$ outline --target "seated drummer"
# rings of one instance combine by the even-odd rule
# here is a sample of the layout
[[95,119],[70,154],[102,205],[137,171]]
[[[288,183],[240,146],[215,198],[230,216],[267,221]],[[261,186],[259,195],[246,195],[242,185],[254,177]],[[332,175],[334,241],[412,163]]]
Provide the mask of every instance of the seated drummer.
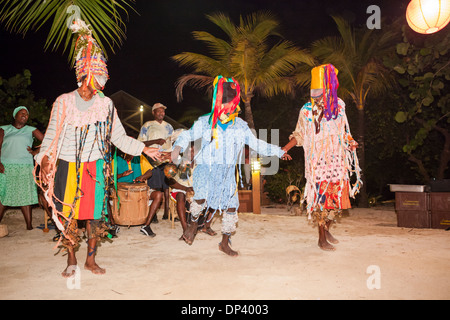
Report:
[[[152,108],[152,112],[154,120],[145,122],[141,128],[138,140],[144,142],[145,145],[159,148],[161,152],[170,152],[172,148],[172,145],[170,137],[174,130],[172,126],[164,120],[165,114],[165,110],[167,107],[160,103],[155,103]],[[154,167],[149,183],[150,188],[164,192],[165,198],[163,219],[168,219],[169,207],[169,188],[163,172],[165,163],[156,162],[152,164]],[[154,222],[157,222],[156,214]]]
[[[148,180],[152,175],[152,170],[153,168],[145,157],[141,156],[136,156],[134,157],[126,154],[117,157],[117,181],[126,183],[143,182],[148,184]],[[140,232],[144,235],[154,237],[156,234],[150,229],[150,222],[158,209],[162,201],[162,192],[150,189],[149,202],[149,210],[148,217],[145,224],[140,228]],[[115,226],[112,216],[111,218],[111,222],[113,226],[110,232],[115,237],[120,230],[120,229],[116,224]],[[146,172],[143,175],[142,172]]]
[[163,192],[158,190],[153,189],[150,184],[150,179],[152,176],[154,171],[151,168],[142,175],[134,179],[134,182],[146,182],[149,187],[150,187],[149,206],[148,216],[146,221],[143,226],[140,227],[140,232],[146,236],[153,237],[157,235],[152,231],[150,225],[152,221],[154,217],[162,202],[163,196]]
[[126,154],[122,154],[116,158],[117,164],[117,182],[133,183],[136,178],[142,175],[141,165],[141,161],[140,156],[134,156]]

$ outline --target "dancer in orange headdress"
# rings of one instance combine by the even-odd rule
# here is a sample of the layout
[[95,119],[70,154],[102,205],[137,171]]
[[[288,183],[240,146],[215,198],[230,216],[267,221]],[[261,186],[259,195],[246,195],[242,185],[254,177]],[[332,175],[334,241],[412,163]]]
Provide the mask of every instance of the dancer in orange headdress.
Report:
[[88,237],[88,253],[84,267],[96,274],[103,274],[106,270],[96,265],[95,256],[98,238],[107,234],[108,223],[107,212],[109,197],[109,188],[112,183],[111,168],[112,156],[111,149],[113,144],[125,153],[136,156],[143,152],[154,159],[160,157],[158,149],[145,147],[144,143],[127,136],[111,99],[104,96],[101,92],[108,78],[106,64],[101,51],[92,36],[90,30],[82,20],[76,20],[70,29],[80,34],[76,49],[76,72],[79,88],[58,97],[53,105],[50,119],[40,151],[36,158],[36,162],[40,167],[38,183],[45,192],[46,199],[53,210],[53,219],[62,235],[61,241],[68,251],[67,267],[61,275],[69,278],[76,270],[77,261],[75,255],[75,249],[78,244],[77,220],[85,220]]
[[[337,215],[341,213],[342,209],[347,209],[351,207],[349,197],[354,197],[362,184],[356,151],[357,144],[351,135],[345,111],[345,103],[336,95],[339,84],[337,76],[338,71],[331,63],[312,68],[311,89],[311,102],[306,103],[300,111],[296,128],[290,137],[290,142],[282,149],[287,152],[294,146],[303,146],[305,154],[305,176],[307,180],[304,193],[309,217],[314,216],[319,228],[319,247],[325,250],[336,250],[330,242],[335,244],[339,242],[329,232],[331,224]],[[356,174],[356,182],[352,187],[349,179],[352,174]]]

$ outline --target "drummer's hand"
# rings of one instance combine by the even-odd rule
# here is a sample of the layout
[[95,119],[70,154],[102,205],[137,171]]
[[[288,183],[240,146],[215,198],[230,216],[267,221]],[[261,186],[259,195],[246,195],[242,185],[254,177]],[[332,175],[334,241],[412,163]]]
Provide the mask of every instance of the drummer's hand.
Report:
[[162,161],[169,160],[170,162],[171,158],[171,152],[161,152],[161,157]]
[[131,169],[127,170],[124,172],[118,175],[118,176],[123,177],[127,176],[133,173],[133,170],[129,170]]
[[143,152],[144,153],[148,156],[154,160],[161,160],[161,154],[159,150],[159,149],[156,148],[144,147]]
[[143,175],[142,175],[134,179],[134,182],[144,182],[149,179],[152,175],[152,169],[147,170]]

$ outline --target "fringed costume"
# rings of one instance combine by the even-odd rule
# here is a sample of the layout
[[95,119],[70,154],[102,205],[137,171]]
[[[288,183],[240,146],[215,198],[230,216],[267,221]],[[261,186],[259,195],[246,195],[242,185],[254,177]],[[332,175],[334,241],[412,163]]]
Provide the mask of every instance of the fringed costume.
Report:
[[43,158],[47,157],[50,164],[50,172],[47,178],[48,185],[42,185],[42,175],[36,179],[42,189],[53,212],[53,219],[62,234],[61,240],[65,247],[74,247],[78,245],[77,220],[91,220],[91,238],[105,236],[107,232],[109,189],[112,184],[112,143],[124,152],[135,156],[140,155],[144,148],[144,144],[127,136],[111,99],[103,95],[100,91],[95,89],[94,80],[103,87],[108,77],[105,60],[89,29],[83,21],[77,20],[73,25],[71,29],[79,34],[77,41],[76,77],[80,87],[83,80],[94,89],[94,96],[87,101],[82,98],[77,90],[61,95],[54,102],[48,126],[40,151],[36,158],[36,162],[39,166]]
[[[349,197],[354,197],[361,186],[360,170],[356,152],[352,146],[357,145],[351,135],[345,111],[345,103],[337,95],[338,82],[337,75],[338,71],[331,64],[316,67],[312,70],[311,89],[311,102],[307,103],[301,108],[296,128],[290,137],[297,141],[297,146],[303,146],[305,157],[305,170],[306,184],[304,194],[309,218],[314,217],[318,224],[322,226],[331,221],[344,210],[351,207]],[[351,175],[355,175],[355,180],[351,182]]]

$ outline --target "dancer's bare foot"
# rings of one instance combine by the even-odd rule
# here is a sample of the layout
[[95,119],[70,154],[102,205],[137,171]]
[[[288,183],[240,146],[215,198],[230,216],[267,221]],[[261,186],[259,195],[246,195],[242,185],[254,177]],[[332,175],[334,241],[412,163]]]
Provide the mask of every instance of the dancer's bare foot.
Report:
[[236,257],[238,256],[238,252],[231,249],[231,248],[229,245],[229,236],[225,235],[224,234],[222,240],[219,244],[219,250],[232,257]]
[[60,274],[65,278],[69,278],[75,275],[76,269],[77,269],[77,265],[68,265],[64,271]]
[[327,241],[333,244],[337,244],[340,242],[335,238],[333,237],[329,231],[331,226],[333,222],[334,221],[327,221],[326,225],[324,227],[324,235]]
[[329,243],[328,243],[326,235],[327,231],[324,225],[319,225],[318,230],[319,228],[319,236],[318,245],[322,250],[329,251],[334,251],[337,249]]
[[237,257],[239,255],[237,251],[232,250],[228,245],[229,244],[224,245],[221,243],[219,243],[219,250],[232,257]]
[[318,245],[322,250],[327,251],[335,251],[336,249],[336,248],[325,240],[325,241],[318,240]]
[[211,236],[215,236],[217,233],[210,227],[203,227],[200,231],[207,234]]
[[193,245],[192,244],[194,240],[198,225],[197,222],[191,222],[183,234],[183,238],[185,242],[189,245]]
[[340,242],[335,238],[334,238],[328,230],[325,230],[325,236],[327,241],[333,244],[337,244]]
[[106,273],[106,270],[100,267],[94,262],[93,264],[89,264],[87,263],[84,265],[84,269],[87,270],[91,271],[93,274],[102,275]]

